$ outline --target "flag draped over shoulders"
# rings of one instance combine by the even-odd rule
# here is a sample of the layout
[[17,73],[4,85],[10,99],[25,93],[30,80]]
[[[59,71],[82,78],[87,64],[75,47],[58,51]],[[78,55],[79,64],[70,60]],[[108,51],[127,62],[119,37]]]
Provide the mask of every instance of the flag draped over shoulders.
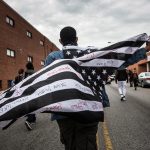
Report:
[[124,41],[117,43],[105,48],[99,49],[93,47],[81,48],[77,46],[67,46],[63,48],[63,51],[65,59],[57,60],[51,64],[35,73],[22,81],[13,87],[7,90],[0,94],[0,121],[10,121],[24,116],[32,112],[44,112],[51,113],[51,112],[71,117],[76,120],[84,123],[88,122],[103,121],[104,119],[104,115],[102,101],[102,96],[101,92],[102,88],[102,70],[105,68],[118,68],[126,62],[144,43],[144,42],[148,40],[148,36],[144,33]]

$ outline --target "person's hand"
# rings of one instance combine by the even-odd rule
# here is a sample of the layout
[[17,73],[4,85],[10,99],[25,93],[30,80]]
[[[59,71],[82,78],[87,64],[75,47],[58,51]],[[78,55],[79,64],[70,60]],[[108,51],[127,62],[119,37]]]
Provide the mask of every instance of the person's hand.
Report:
[[146,49],[148,51],[150,51],[150,42],[149,40],[146,44],[145,50]]

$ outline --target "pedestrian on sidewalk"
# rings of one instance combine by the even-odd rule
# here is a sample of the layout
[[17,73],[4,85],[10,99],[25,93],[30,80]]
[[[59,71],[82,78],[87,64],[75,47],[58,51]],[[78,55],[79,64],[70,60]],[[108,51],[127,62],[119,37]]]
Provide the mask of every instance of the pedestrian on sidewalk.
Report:
[[125,95],[126,97],[126,83],[128,83],[128,77],[127,70],[125,69],[119,69],[116,71],[115,80],[116,84],[118,84],[118,90],[121,97],[121,101],[125,101],[126,99]]

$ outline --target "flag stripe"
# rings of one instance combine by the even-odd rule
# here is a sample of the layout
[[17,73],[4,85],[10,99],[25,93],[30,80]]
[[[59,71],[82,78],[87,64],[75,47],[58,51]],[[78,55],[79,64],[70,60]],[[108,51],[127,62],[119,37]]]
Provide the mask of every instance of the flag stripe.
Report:
[[105,51],[103,50],[108,50],[117,49],[123,47],[140,47],[146,42],[144,41],[121,41],[123,42],[119,42],[115,44],[109,46],[101,49],[99,50]]
[[[96,96],[93,95],[93,96],[87,93],[82,93],[84,92],[79,91],[79,89],[65,89],[67,90],[62,90],[54,92],[49,93],[49,91],[44,95],[40,96],[36,98],[33,97],[36,97],[37,92],[27,97],[18,98],[18,99],[12,102],[7,104],[0,108],[0,120],[6,119],[7,120],[11,119],[12,117],[13,115],[14,117],[14,118],[25,115],[26,114],[31,113],[31,112],[43,107],[47,105],[55,103],[69,99],[81,99],[84,97],[86,100],[95,101],[95,100],[100,101]],[[15,109],[11,109],[14,107],[15,107]],[[9,119],[8,117],[9,115],[10,117]],[[67,91],[67,94],[63,94],[66,93]],[[60,99],[61,96],[61,101]],[[40,94],[42,94],[41,92]],[[100,103],[102,102],[98,102]],[[26,109],[27,108],[29,109]],[[19,112],[21,113],[18,113]],[[7,115],[8,113],[8,116]]]
[[[63,80],[71,78],[69,79],[73,79],[80,83],[84,86],[88,86],[86,82],[82,81],[79,77],[78,79],[78,75],[77,77],[76,74],[70,72],[66,72],[64,73],[58,74],[54,76],[49,78],[45,81],[46,80],[37,83],[33,85],[32,85],[26,89],[21,88],[21,89],[16,90],[12,97],[4,99],[1,101],[0,102],[0,107],[10,102],[23,96],[27,96],[33,93],[40,88],[47,85],[51,85],[52,83],[56,86],[57,85],[55,85],[57,81],[59,81]],[[60,77],[61,75],[61,80],[60,79]]]

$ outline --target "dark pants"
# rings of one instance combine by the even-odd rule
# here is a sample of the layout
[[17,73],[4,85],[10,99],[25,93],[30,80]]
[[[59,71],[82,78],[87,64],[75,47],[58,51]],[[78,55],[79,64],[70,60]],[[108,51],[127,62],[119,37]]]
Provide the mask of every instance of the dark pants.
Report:
[[137,89],[138,83],[138,79],[134,79],[133,81],[135,90]]
[[129,81],[130,83],[130,87],[133,87],[133,80],[131,78]]
[[36,115],[34,114],[28,114],[27,117],[26,121],[28,121],[30,123],[35,123],[36,121]]
[[60,138],[61,142],[65,145],[65,150],[97,150],[96,138],[96,134],[98,129],[98,122],[94,123],[85,124],[81,124],[73,120],[67,118],[65,119],[57,120],[58,125],[60,130]]

